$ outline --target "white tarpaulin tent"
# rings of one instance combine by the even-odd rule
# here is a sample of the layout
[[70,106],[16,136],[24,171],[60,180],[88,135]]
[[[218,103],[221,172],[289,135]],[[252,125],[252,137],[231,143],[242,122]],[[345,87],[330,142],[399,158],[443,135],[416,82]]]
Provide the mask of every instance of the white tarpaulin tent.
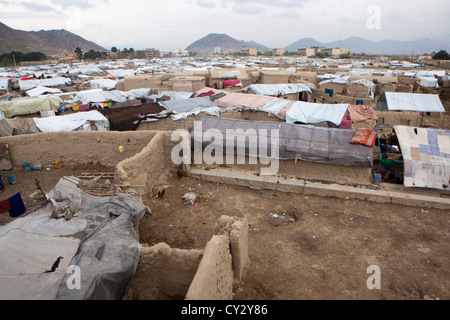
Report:
[[[73,177],[62,177],[56,186],[47,196],[51,200],[59,199],[63,202],[52,201],[45,206],[0,228],[0,300],[85,300],[89,299],[106,300],[118,300],[122,299],[135,273],[139,259],[139,243],[132,229],[139,221],[149,208],[142,204],[141,200],[129,193],[118,190],[115,196],[92,196],[78,188],[79,180]],[[73,274],[67,271],[69,266],[79,267],[80,288],[68,287],[69,279]],[[76,212],[71,219],[59,218],[52,218],[52,212],[65,212]],[[59,266],[54,272],[46,273],[52,266],[58,257],[62,257]]]
[[345,114],[348,108],[348,104],[321,104],[301,102],[294,102],[287,112],[286,117],[286,122],[292,124],[298,122],[306,124],[313,124],[323,122],[331,122],[338,126],[340,125]]
[[[378,100],[387,104],[387,110],[394,111],[404,111],[427,112],[440,112],[444,114],[445,110],[439,96],[440,95],[430,94],[401,93],[399,92],[385,92],[383,96]],[[382,104],[378,104],[379,107],[384,105]],[[379,109],[384,109],[383,107]]]
[[68,78],[60,77],[56,77],[58,78],[41,79],[27,80],[19,80],[19,86],[21,90],[26,91],[40,86],[49,87],[61,86],[66,85],[72,81]]
[[85,112],[81,112],[60,116],[53,116],[41,118],[34,118],[34,122],[41,132],[54,132],[73,131],[80,128],[84,131],[92,131],[91,123],[94,123],[98,131],[107,131],[109,128],[109,123],[108,119],[96,110]]
[[439,88],[438,81],[438,79],[434,77],[419,77],[420,82],[420,86],[430,88],[435,88],[435,89]]
[[173,114],[171,117],[174,121],[178,120],[183,119],[191,115],[198,115],[199,113],[203,113],[214,116],[219,117],[222,109],[216,105],[207,97],[200,97],[202,98],[180,99],[159,102],[160,105]]
[[111,90],[115,89],[117,82],[116,80],[106,79],[95,79],[87,82],[90,84],[91,89],[105,88],[107,90]]
[[94,103],[99,103],[108,101],[121,102],[126,102],[127,100],[119,90],[105,91],[101,89],[95,89],[91,90],[88,90],[75,93],[75,95],[83,104]]
[[49,93],[50,94],[57,94],[62,93],[62,91],[58,89],[52,88],[43,87],[39,86],[26,92],[28,96],[33,97],[37,97],[41,95]]
[[245,92],[251,89],[255,94],[260,95],[276,96],[279,94],[283,95],[292,94],[303,92],[309,92],[311,95],[312,93],[311,89],[307,85],[303,84],[253,84],[241,90]]

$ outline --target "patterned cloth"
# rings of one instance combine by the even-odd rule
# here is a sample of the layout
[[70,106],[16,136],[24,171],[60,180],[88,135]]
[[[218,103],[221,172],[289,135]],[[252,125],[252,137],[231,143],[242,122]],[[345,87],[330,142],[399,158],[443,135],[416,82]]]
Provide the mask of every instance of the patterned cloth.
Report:
[[369,147],[373,147],[374,143],[377,138],[377,133],[371,130],[367,129],[358,129],[355,134],[350,143],[355,144],[360,144]]
[[419,128],[404,126],[393,126],[397,135],[404,160],[404,186],[409,187],[417,187],[439,189],[445,189],[450,183],[450,131],[446,130]]

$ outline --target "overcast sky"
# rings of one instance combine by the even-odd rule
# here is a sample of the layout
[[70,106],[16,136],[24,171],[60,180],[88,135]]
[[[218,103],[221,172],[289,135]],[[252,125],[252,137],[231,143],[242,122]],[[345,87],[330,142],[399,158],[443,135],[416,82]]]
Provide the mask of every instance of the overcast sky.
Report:
[[132,47],[136,49],[155,48],[166,51],[186,48],[193,42],[211,33],[225,33],[238,40],[255,41],[272,48],[285,47],[304,37],[311,37],[323,43],[358,36],[374,41],[390,39],[395,40],[413,40],[444,37],[450,41],[449,34],[450,0],[251,0],[50,0],[0,0],[0,21],[15,29],[30,31],[61,29],[65,29],[79,35],[108,49],[115,45],[120,49]]

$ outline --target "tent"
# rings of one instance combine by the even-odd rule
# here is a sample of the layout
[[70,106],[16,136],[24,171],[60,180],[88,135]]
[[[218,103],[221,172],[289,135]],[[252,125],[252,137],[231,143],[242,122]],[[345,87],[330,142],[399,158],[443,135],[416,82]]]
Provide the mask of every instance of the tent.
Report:
[[55,78],[43,79],[23,80],[19,80],[19,86],[21,90],[26,91],[40,86],[47,87],[64,86],[70,83],[72,81],[68,78],[61,77],[57,77]]
[[58,89],[39,86],[26,92],[28,96],[33,97],[37,97],[46,94],[57,94],[62,93],[62,91]]
[[274,96],[292,94],[303,92],[307,92],[312,94],[311,88],[304,84],[253,84],[241,90],[245,92],[251,89],[255,94],[260,95]]
[[[207,117],[200,117],[198,121],[201,125],[202,130],[201,135],[196,132],[192,133],[193,145],[201,143],[202,147],[223,151],[234,150],[236,155],[256,157],[266,155],[271,159],[288,160],[300,159],[304,161],[362,167],[373,167],[373,149],[357,144],[350,143],[356,131],[309,126],[293,125],[286,123],[265,121],[261,122]],[[272,154],[271,147],[272,130],[278,130],[278,154]],[[203,138],[208,130],[220,131],[222,139],[215,137],[209,141]],[[227,137],[227,129],[242,130],[244,134],[233,137]],[[244,143],[244,148],[240,149],[238,143]],[[252,141],[251,137],[256,137],[257,141]]]
[[107,90],[111,90],[115,89],[117,82],[116,80],[106,79],[97,79],[89,81],[88,82],[89,84],[92,90],[93,89],[103,88]]
[[294,102],[289,109],[286,114],[286,122],[292,124],[297,123],[310,124],[314,124],[324,122],[331,122],[338,126],[341,124],[343,118],[347,111],[349,104],[328,104],[308,103],[298,101],[300,102]]
[[[80,188],[80,180],[73,177],[62,177],[56,186],[46,195],[50,202],[43,207],[25,216],[16,219],[0,229],[0,299],[5,300],[119,300],[123,298],[136,271],[139,259],[139,242],[132,229],[149,209],[133,193],[117,190],[116,195],[102,196],[90,195]],[[52,266],[58,257],[62,257],[58,268],[53,272],[46,273]],[[63,211],[73,218],[66,218],[60,216]],[[77,273],[70,270],[79,270],[78,279],[71,279]]]
[[91,125],[94,124],[97,131],[108,131],[109,127],[108,119],[97,110],[94,110],[86,112],[81,112],[60,116],[53,116],[41,118],[34,118],[34,122],[41,132],[54,132],[73,131],[78,129],[82,129],[84,131],[91,131],[92,129]]
[[404,186],[409,187],[418,187],[438,189],[447,189],[450,184],[450,131],[446,130],[419,128],[404,126],[394,126],[399,142],[403,157],[404,165]]
[[180,119],[184,119],[191,115],[197,115],[200,113],[206,113],[206,114],[219,117],[222,109],[212,102],[209,97],[199,97],[201,98],[181,99],[171,100],[159,102],[159,104],[169,112],[173,114],[171,117],[175,121]]
[[242,108],[255,109],[259,109],[274,99],[276,99],[275,97],[256,95],[240,93],[236,93],[232,92],[219,99],[214,102],[219,106],[223,108]]
[[377,110],[402,111],[429,112],[436,112],[445,113],[445,110],[441,101],[439,95],[431,94],[402,93],[402,92],[385,92],[380,98],[377,102]]
[[60,97],[56,96],[45,96],[34,98],[35,97],[24,98],[20,98],[14,99],[10,101],[0,101],[0,109],[4,114],[8,118],[20,115],[26,115],[36,113],[39,111],[54,111],[58,110],[61,106],[62,101]]

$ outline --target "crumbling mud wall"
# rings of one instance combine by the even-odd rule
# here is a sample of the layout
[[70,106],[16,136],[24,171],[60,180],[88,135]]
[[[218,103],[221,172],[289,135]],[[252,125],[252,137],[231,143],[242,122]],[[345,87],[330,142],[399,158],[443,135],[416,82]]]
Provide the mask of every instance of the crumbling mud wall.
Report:
[[[115,182],[124,186],[129,186],[133,188],[142,195],[147,194],[153,194],[155,187],[163,183],[162,178],[167,176],[170,170],[181,168],[181,164],[175,163],[172,158],[172,152],[177,144],[184,143],[188,144],[184,150],[190,150],[190,139],[185,139],[180,137],[178,140],[172,141],[172,132],[152,132],[155,134],[152,140],[140,152],[129,158],[124,160],[117,165],[115,175]],[[189,170],[189,166],[182,165],[184,170]],[[179,156],[185,156],[187,160],[191,154],[181,155]],[[187,132],[182,132],[181,135],[187,135]]]
[[0,142],[8,143],[12,164],[14,168],[21,168],[23,163],[27,162],[44,166],[53,166],[56,161],[61,161],[64,166],[76,166],[86,164],[96,164],[114,168],[117,164],[139,152],[151,141],[155,134],[154,132],[97,132],[99,131],[85,132],[80,131],[76,132],[68,132],[46,133],[1,137]]
[[249,264],[248,253],[248,223],[246,219],[226,216],[221,216],[216,223],[214,234],[204,249],[195,249],[187,250],[171,248],[165,243],[159,243],[151,247],[145,244],[141,245],[140,261],[135,275],[124,300],[233,300],[233,284],[241,281]]

